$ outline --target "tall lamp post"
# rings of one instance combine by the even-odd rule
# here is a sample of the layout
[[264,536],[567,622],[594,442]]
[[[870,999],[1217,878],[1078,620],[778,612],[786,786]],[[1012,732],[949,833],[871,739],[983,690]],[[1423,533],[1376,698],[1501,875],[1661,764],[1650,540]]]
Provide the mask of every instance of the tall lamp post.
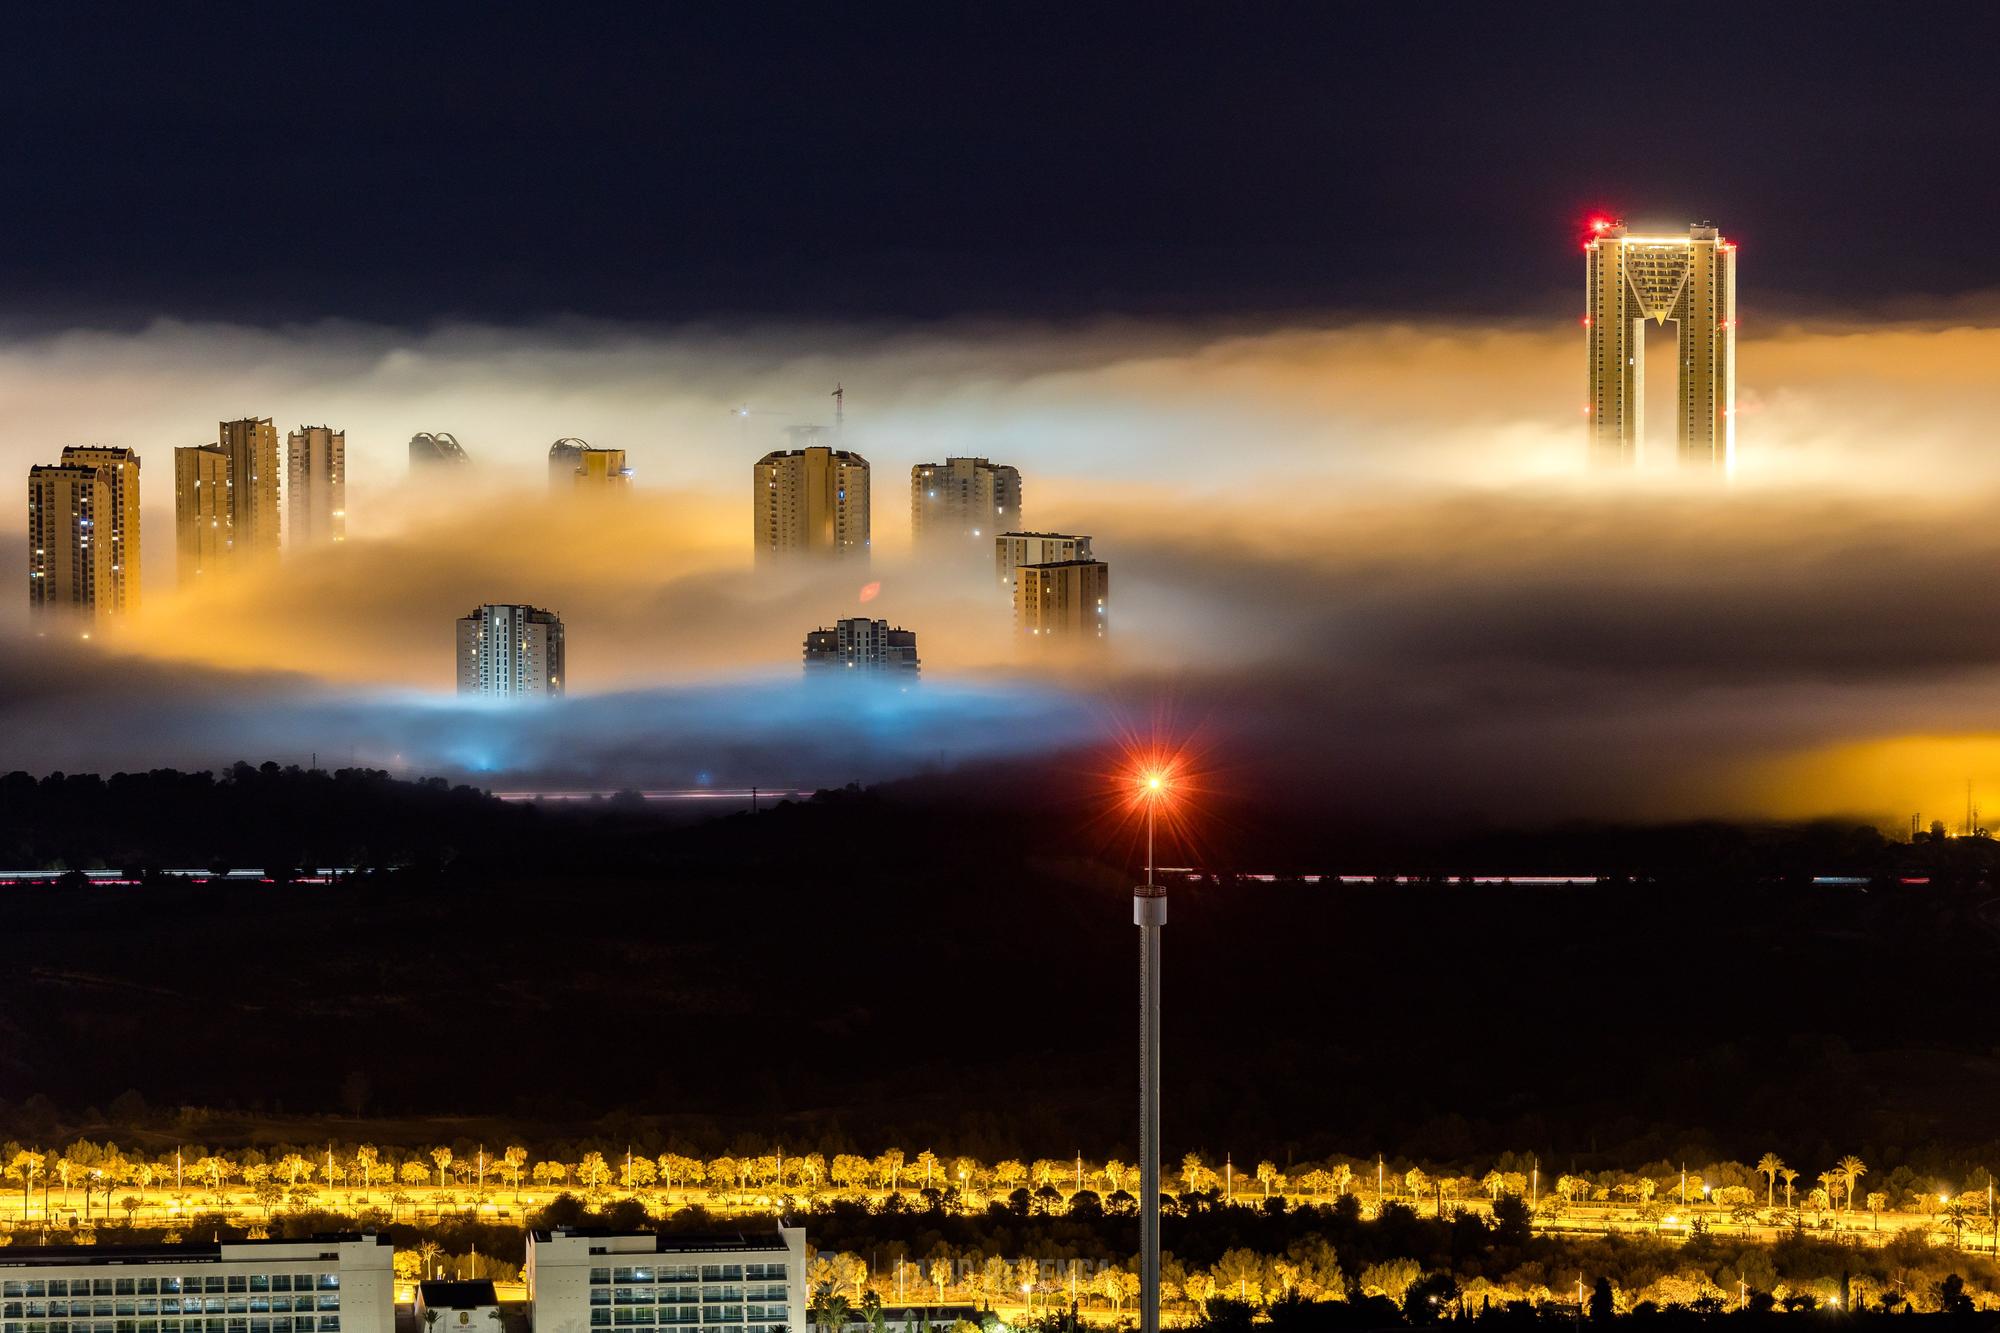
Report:
[[1141,1034],[1140,1053],[1141,1099],[1140,1156],[1141,1183],[1139,1204],[1141,1229],[1140,1333],[1158,1333],[1160,1322],[1161,1215],[1160,1180],[1161,931],[1167,919],[1167,898],[1164,888],[1155,883],[1154,844],[1157,805],[1165,793],[1166,779],[1156,771],[1141,778],[1141,798],[1145,803],[1147,823],[1147,881],[1134,891],[1133,915],[1141,937]]

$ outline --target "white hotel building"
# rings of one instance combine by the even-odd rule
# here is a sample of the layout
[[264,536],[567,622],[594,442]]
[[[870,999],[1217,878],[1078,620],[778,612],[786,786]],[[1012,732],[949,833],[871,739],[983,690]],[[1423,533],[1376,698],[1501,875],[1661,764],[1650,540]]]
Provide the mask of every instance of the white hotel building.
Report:
[[611,1232],[568,1228],[529,1232],[524,1273],[534,1333],[773,1333],[781,1327],[795,1333],[807,1330],[804,1229],[783,1227],[761,1232],[665,1234]]
[[144,1247],[10,1245],[0,1249],[0,1333],[395,1333],[392,1246],[387,1236],[345,1234],[308,1239],[166,1244]]

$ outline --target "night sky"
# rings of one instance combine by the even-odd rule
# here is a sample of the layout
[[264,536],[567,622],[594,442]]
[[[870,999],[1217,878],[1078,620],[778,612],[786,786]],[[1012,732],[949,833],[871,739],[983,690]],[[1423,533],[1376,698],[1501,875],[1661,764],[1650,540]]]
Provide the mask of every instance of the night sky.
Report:
[[[73,640],[0,597],[0,769],[96,771],[315,756],[514,788],[832,785],[1088,748],[1165,701],[1275,795],[1370,820],[1856,816],[1892,829],[2000,786],[2000,375],[1993,9],[1989,6],[852,5],[24,9],[0,39],[7,198],[0,215],[0,477],[20,478],[71,442],[131,446],[144,460],[142,606]],[[1670,331],[1655,329],[1647,449],[1630,472],[1590,469],[1583,434],[1582,231],[1601,212],[1676,230],[1705,217],[1742,245],[1737,450],[1725,481],[1675,464]],[[218,580],[180,582],[171,454],[242,414],[346,430],[348,540]],[[1026,526],[1091,535],[1115,587],[1103,658],[1067,675],[1026,649],[981,548],[958,569],[915,548],[904,490],[911,468],[957,454],[1018,466]],[[794,425],[824,421],[842,384],[846,442],[874,469],[870,563],[760,573],[751,560],[750,467]],[[497,712],[454,695],[456,617],[487,601],[528,601],[565,617],[570,698],[549,714]],[[924,693],[862,713],[800,687],[802,635],[861,613],[919,633]],[[614,511],[569,503],[548,488],[548,442],[570,436],[626,451],[635,482]],[[447,430],[474,461],[442,491],[408,473],[410,435]],[[26,507],[15,503],[0,579],[27,584]]]
[[621,318],[1200,315],[1328,310],[1544,316],[1574,304],[1573,229],[1594,208],[1677,221],[1706,213],[1744,243],[1765,306],[1923,302],[1995,287],[2000,264],[1974,237],[2000,209],[1991,143],[1996,106],[1991,6],[1760,5],[1683,8],[1559,5],[861,5],[412,6],[18,7],[0,49],[8,203],[0,222],[0,304],[16,327],[135,322],[160,314],[270,324],[335,316],[419,327],[450,317],[521,323],[564,313]]

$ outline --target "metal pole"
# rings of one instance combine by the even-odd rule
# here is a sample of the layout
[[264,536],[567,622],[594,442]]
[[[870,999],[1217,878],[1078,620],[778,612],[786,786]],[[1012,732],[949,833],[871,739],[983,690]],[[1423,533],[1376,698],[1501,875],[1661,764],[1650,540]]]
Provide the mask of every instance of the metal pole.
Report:
[[1158,1333],[1160,1325],[1160,1096],[1161,930],[1167,919],[1166,892],[1155,884],[1154,833],[1156,794],[1147,795],[1147,883],[1134,893],[1134,920],[1141,933],[1141,1053],[1140,1200],[1141,1246],[1140,1333]]

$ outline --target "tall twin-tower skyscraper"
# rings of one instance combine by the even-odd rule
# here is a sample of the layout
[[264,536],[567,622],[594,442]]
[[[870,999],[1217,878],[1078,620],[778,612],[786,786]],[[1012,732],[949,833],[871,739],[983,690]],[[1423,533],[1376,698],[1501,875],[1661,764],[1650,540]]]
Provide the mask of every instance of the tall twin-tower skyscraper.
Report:
[[1586,242],[1588,383],[1586,406],[1593,463],[1628,466],[1637,462],[1645,442],[1646,321],[1677,324],[1678,461],[1681,467],[1727,471],[1733,463],[1735,430],[1736,248],[1713,225],[1694,223],[1686,235],[1629,233],[1623,222],[1596,221]]

